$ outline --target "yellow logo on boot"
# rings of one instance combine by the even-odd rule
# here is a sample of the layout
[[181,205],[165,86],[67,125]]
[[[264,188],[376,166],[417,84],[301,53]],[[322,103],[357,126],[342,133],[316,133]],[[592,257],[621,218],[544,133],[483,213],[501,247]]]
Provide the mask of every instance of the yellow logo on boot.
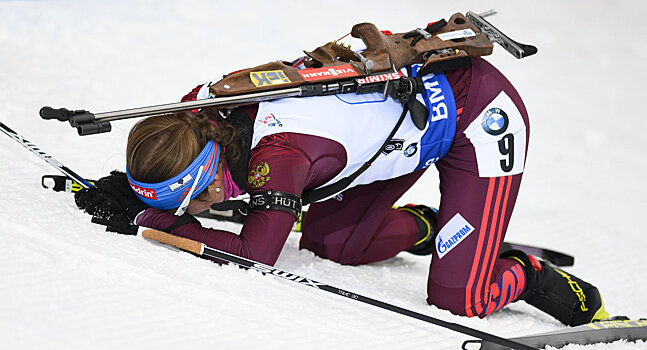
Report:
[[588,308],[586,306],[586,298],[585,294],[577,282],[573,281],[569,275],[562,271],[558,269],[555,269],[555,271],[568,280],[569,285],[571,288],[576,294],[581,303],[580,308],[583,311],[588,311]]

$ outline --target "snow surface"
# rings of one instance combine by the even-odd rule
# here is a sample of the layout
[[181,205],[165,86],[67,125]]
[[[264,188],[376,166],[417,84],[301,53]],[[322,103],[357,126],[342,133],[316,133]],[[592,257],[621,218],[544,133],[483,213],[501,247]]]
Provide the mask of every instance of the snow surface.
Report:
[[[538,46],[538,55],[519,61],[497,46],[489,60],[507,75],[523,96],[531,117],[531,140],[524,181],[506,239],[561,250],[575,255],[577,264],[567,270],[595,283],[603,293],[609,313],[636,317],[647,316],[647,270],[644,258],[647,190],[643,179],[647,169],[642,136],[647,126],[646,113],[639,108],[645,96],[647,44],[643,37],[646,1],[449,1],[444,4],[428,1],[407,1],[406,10],[391,1],[311,2],[189,1],[125,1],[0,1],[0,120],[64,164],[86,178],[99,178],[113,169],[124,169],[126,135],[134,121],[115,122],[111,133],[80,138],[67,124],[39,119],[37,110],[45,105],[101,112],[173,102],[199,83],[218,78],[223,73],[277,59],[287,59],[346,34],[354,23],[368,21],[394,32],[406,31],[457,12],[500,10],[492,21],[515,39]],[[0,137],[0,349],[108,349],[175,348],[298,349],[456,349],[469,337],[357,302],[231,266],[220,266],[187,254],[163,248],[144,239],[107,233],[76,208],[71,195],[43,190],[39,183],[42,174],[57,174],[53,168],[5,136]],[[425,304],[428,259],[403,253],[390,260],[365,266],[342,266],[297,249],[298,233],[289,238],[276,267],[348,290],[452,322],[508,337],[559,329],[560,323],[520,302],[482,320],[459,317]],[[438,204],[437,179],[432,170],[400,201]],[[645,342],[582,347],[571,345],[567,349],[647,349]]]

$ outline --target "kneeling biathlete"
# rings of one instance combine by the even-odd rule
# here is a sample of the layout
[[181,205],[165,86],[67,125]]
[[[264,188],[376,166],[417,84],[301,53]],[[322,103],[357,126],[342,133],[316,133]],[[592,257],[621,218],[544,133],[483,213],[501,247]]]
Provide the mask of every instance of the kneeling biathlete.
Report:
[[[407,117],[375,161],[345,189],[312,203],[302,227],[301,248],[342,264],[357,265],[390,259],[402,251],[431,256],[426,302],[459,315],[484,317],[514,301],[523,300],[572,327],[608,317],[597,287],[516,250],[499,255],[521,183],[530,131],[527,112],[517,91],[498,70],[481,58],[471,56],[468,67],[424,76],[425,90],[417,97],[430,111],[422,131]],[[304,193],[333,184],[358,170],[382,145],[402,111],[402,105],[390,97],[374,94],[347,94],[283,99],[235,108],[226,120],[214,109],[151,117],[138,122],[129,133],[127,149],[127,176],[116,172],[98,182],[96,187],[76,194],[77,205],[89,212],[107,214],[119,208],[137,225],[154,228],[204,243],[214,248],[270,265],[274,265],[290,233],[300,207],[281,204],[297,202]],[[259,205],[249,212],[240,234],[203,227],[188,214],[195,214],[246,192],[253,197],[273,192],[278,201],[272,206]],[[433,163],[439,172],[441,201],[437,210],[424,205],[392,206]],[[209,84],[197,87],[182,100],[208,97]],[[181,215],[187,198],[186,213],[178,218],[170,210]],[[415,77],[419,66],[413,65],[410,70]]]

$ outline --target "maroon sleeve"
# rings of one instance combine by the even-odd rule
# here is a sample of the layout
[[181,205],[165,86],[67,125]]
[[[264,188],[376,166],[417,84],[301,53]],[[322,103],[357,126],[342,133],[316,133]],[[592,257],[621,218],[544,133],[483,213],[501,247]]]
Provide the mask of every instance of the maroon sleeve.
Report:
[[[304,189],[316,187],[326,182],[337,174],[346,164],[346,155],[342,146],[337,142],[314,136],[298,134],[282,133],[263,138],[250,154],[249,177],[249,194],[261,190],[273,190],[286,192],[299,196]],[[291,214],[275,210],[266,211],[260,210],[249,213],[240,235],[225,231],[205,228],[196,223],[186,224],[172,231],[172,234],[202,242],[211,247],[256,261],[271,265],[275,263],[290,232],[295,219]],[[138,225],[162,230],[172,224],[177,217],[172,214],[149,208],[136,219]]]
[[[275,263],[290,232],[294,220],[291,214],[273,211],[264,213],[259,220],[257,213],[252,213],[247,220],[240,235],[226,231],[202,227],[200,223],[190,223],[179,227],[170,232],[174,235],[187,238],[201,242],[212,248],[217,249],[259,262],[271,265]],[[163,230],[168,227],[178,218],[174,214],[150,208],[138,215],[137,224],[143,226]],[[273,222],[271,231],[263,222]],[[284,228],[280,232],[278,228]]]
[[[250,154],[248,183],[250,193],[265,190],[283,191],[300,197],[304,189],[316,187],[323,184],[333,177],[342,170],[346,162],[346,154],[344,148],[337,142],[319,137],[308,135],[288,133],[280,133],[263,138]],[[251,254],[267,264],[274,264],[278,257],[295,221],[294,216],[285,212],[274,210],[260,210],[249,213],[240,236],[247,240]]]
[[466,102],[470,84],[471,84],[471,72],[472,68],[471,67],[465,68],[457,69],[445,72],[445,75],[452,89],[456,105],[457,113],[459,120]]

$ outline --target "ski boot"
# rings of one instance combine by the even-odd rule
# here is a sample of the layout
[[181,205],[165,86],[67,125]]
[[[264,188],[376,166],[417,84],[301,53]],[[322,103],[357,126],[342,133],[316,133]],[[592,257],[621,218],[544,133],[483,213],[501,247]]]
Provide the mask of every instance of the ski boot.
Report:
[[499,257],[517,260],[523,267],[526,274],[526,286],[517,300],[522,300],[554,317],[567,326],[576,326],[609,318],[609,314],[605,311],[603,300],[597,288],[590,284],[543,261],[538,261],[535,257],[518,250],[512,250],[504,253]]
[[393,207],[397,210],[405,211],[410,213],[414,216],[419,228],[419,237],[414,246],[406,250],[406,251],[415,255],[428,255],[432,254],[434,247],[434,240],[436,235],[437,217],[438,210],[427,206],[421,205],[408,204],[408,205],[401,207]]

